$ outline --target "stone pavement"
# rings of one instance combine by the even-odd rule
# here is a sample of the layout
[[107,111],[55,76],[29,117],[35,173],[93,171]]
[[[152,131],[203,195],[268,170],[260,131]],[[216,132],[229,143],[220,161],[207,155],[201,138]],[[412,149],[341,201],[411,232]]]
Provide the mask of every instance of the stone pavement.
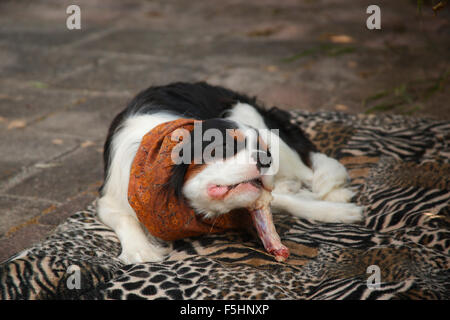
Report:
[[[206,81],[257,96],[268,106],[361,113],[396,113],[450,119],[449,93],[447,89],[449,70],[449,11],[448,6],[435,17],[429,7],[425,6],[420,17],[414,1],[375,1],[381,8],[381,30],[367,30],[366,25],[366,7],[374,1],[305,0],[185,1],[92,0],[78,1],[53,0],[49,1],[1,1],[0,9],[0,261],[39,240],[72,213],[83,208],[95,198],[103,177],[102,148],[109,122],[141,88],[176,81]],[[66,25],[66,7],[77,3],[81,9],[81,30],[67,30]]]

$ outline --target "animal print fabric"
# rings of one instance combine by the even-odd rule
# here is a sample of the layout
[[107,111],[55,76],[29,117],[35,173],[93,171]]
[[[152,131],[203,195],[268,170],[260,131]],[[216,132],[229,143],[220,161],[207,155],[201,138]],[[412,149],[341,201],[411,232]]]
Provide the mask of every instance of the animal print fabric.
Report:
[[[243,233],[231,232],[175,241],[170,255],[163,262],[123,265],[117,258],[120,253],[120,244],[114,232],[97,220],[95,203],[84,210],[74,214],[43,241],[9,259],[0,266],[0,298],[5,299],[272,299],[450,299],[450,236],[449,232],[450,158],[450,122],[395,116],[372,116],[335,113],[310,113],[297,111],[292,113],[292,121],[302,127],[321,151],[338,159],[348,168],[356,194],[353,200],[364,207],[365,219],[361,224],[317,223],[285,214],[274,215],[275,223],[284,244],[290,248],[291,255],[286,263],[277,263],[253,236]],[[74,288],[71,278],[73,268],[78,268],[80,277],[79,286]],[[378,269],[380,282],[375,282]]]

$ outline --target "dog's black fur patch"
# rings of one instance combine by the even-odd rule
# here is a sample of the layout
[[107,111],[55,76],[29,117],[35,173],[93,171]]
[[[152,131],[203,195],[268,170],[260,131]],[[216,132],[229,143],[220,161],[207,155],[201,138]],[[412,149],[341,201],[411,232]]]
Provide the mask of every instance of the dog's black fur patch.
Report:
[[[120,129],[122,123],[132,114],[150,114],[162,111],[178,114],[185,118],[191,118],[199,120],[206,120],[202,129],[215,128],[222,130],[236,128],[232,121],[221,119],[227,115],[227,111],[238,102],[249,104],[256,108],[263,117],[265,123],[269,129],[278,129],[282,140],[298,153],[304,163],[310,165],[309,153],[316,150],[315,146],[309,141],[301,129],[290,122],[290,114],[286,111],[273,107],[267,111],[262,105],[257,104],[256,98],[252,98],[219,86],[213,86],[204,82],[192,83],[185,83],[179,82],[168,85],[151,87],[141,92],[131,100],[127,107],[115,117],[109,129],[106,141],[104,145],[104,174],[106,179],[110,164],[111,145],[113,137]],[[170,183],[175,193],[181,196],[181,189],[188,166],[174,166],[173,177]]]

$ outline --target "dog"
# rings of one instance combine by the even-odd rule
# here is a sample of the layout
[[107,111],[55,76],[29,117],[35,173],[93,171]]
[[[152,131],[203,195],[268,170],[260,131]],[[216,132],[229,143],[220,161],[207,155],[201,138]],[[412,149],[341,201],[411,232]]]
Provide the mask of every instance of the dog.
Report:
[[[161,193],[174,193],[176,201],[185,202],[197,214],[209,218],[227,215],[230,211],[250,206],[259,196],[262,188],[270,190],[273,198],[270,205],[273,212],[287,212],[298,217],[327,223],[355,223],[363,218],[362,208],[350,202],[354,192],[348,187],[349,176],[344,166],[336,160],[320,153],[299,127],[291,123],[289,112],[274,107],[267,109],[257,103],[256,99],[225,88],[204,83],[179,83],[151,87],[139,93],[114,119],[109,129],[104,147],[104,182],[100,190],[100,198],[98,202],[98,214],[101,221],[115,231],[121,243],[122,249],[119,259],[125,263],[137,263],[151,261],[161,261],[170,251],[170,247],[153,235],[142,225],[129,201],[130,170],[144,136],[153,129],[163,124],[186,119],[200,120],[202,124],[200,137],[210,128],[227,136],[227,130],[236,130],[245,136],[245,143],[239,148],[233,145],[231,152],[225,152],[219,160],[192,166],[188,163],[173,164],[168,173],[168,182],[160,189]],[[193,139],[189,147],[205,152],[210,146],[202,139]],[[246,158],[255,161],[238,161]]]

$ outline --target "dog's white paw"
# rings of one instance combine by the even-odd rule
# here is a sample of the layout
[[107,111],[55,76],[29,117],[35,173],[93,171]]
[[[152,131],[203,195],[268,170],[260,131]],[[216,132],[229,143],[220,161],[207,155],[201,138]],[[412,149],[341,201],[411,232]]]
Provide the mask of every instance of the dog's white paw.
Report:
[[338,188],[340,189],[335,189],[326,194],[323,200],[333,202],[350,202],[351,199],[355,193],[349,189],[345,188]]
[[312,157],[313,169],[314,171],[312,185],[312,191],[320,196],[320,198],[325,199],[326,195],[331,192],[335,189],[339,189],[343,187],[349,180],[349,176],[346,169],[340,162],[325,155],[320,153],[315,153]]
[[339,223],[354,223],[363,220],[363,208],[351,203],[336,203],[332,210],[324,216],[321,217],[320,221],[326,222]]
[[122,252],[118,257],[123,263],[127,264],[131,264],[147,262],[154,262],[163,261],[164,257],[167,252],[164,248],[157,247],[149,243],[135,243],[133,244],[129,244],[125,247],[122,248]]

